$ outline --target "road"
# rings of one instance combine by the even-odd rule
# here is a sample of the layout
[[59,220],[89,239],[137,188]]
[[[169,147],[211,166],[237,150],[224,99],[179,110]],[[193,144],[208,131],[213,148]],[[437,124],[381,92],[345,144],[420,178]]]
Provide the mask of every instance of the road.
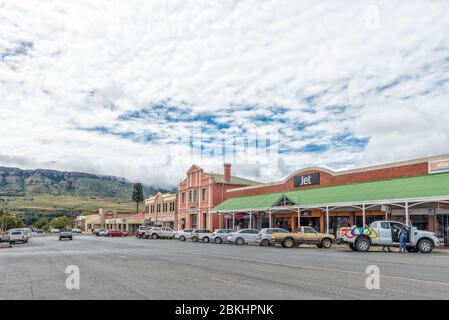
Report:
[[[174,240],[140,240],[133,238],[99,238],[88,235],[78,235],[71,241],[58,241],[56,236],[32,238],[28,244],[20,244],[8,249],[0,249],[0,299],[220,299],[445,299],[449,299],[449,255],[445,253],[420,254],[414,253],[353,252],[345,248],[321,249],[311,247],[286,249],[279,247],[237,246],[182,242]],[[66,288],[66,267],[74,264],[80,269],[80,290],[70,290]],[[368,290],[365,284],[368,276],[365,272],[368,265],[376,265],[380,271],[380,289]]]

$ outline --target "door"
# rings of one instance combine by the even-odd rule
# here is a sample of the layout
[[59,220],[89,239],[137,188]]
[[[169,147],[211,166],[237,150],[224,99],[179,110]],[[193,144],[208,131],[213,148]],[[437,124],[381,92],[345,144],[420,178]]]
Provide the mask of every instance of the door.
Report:
[[305,243],[311,243],[313,244],[321,242],[321,239],[319,239],[318,234],[312,227],[302,227],[302,230],[300,238],[300,242]]
[[376,226],[375,224],[373,227],[379,234],[379,243],[383,245],[391,245],[393,241],[392,240],[392,230],[389,222],[378,222]]
[[[391,225],[391,232],[392,240],[393,244],[399,244],[399,234],[401,230],[401,229],[405,228],[405,225],[401,223],[396,222],[392,222]],[[407,242],[409,242],[408,240]]]

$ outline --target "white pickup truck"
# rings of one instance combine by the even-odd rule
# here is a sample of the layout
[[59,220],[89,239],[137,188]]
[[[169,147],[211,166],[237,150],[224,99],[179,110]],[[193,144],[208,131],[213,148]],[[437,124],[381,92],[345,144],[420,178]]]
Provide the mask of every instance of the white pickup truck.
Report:
[[[405,224],[395,221],[376,221],[371,224],[370,227],[359,227],[355,226],[348,228],[342,228],[339,233],[338,238],[339,242],[347,243],[352,250],[361,252],[365,252],[369,250],[371,246],[399,247],[399,231],[407,226]],[[414,227],[409,227],[409,237],[407,241],[407,251],[414,252],[428,253],[432,252],[433,248],[440,245],[440,242],[436,234],[431,232],[419,230]]]

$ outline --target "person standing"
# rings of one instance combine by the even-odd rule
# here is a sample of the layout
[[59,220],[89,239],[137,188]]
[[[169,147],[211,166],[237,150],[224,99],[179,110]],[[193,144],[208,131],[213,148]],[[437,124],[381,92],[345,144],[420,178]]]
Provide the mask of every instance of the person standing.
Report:
[[406,245],[408,237],[408,232],[407,227],[404,227],[400,230],[399,235],[399,252],[406,252]]

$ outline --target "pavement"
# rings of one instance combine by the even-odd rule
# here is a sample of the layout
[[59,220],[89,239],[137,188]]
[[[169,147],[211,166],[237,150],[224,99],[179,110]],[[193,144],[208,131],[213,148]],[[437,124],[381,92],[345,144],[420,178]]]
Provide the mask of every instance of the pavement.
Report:
[[[354,252],[342,246],[326,250],[310,246],[302,248],[262,247],[251,245],[238,246],[227,244],[181,242],[176,240],[149,240],[130,238],[105,238],[86,235],[74,235],[74,240],[57,241],[57,236],[33,237],[28,244],[17,244],[12,248],[0,250],[0,299],[108,299],[216,299],[220,300],[239,299],[439,299],[449,299],[449,256],[444,252],[435,252],[430,254],[369,252],[365,253]],[[80,272],[80,289],[69,290],[66,286],[66,268],[72,265],[78,267]],[[379,289],[367,289],[366,284],[369,275],[365,272],[368,266],[375,266],[380,270]]]

